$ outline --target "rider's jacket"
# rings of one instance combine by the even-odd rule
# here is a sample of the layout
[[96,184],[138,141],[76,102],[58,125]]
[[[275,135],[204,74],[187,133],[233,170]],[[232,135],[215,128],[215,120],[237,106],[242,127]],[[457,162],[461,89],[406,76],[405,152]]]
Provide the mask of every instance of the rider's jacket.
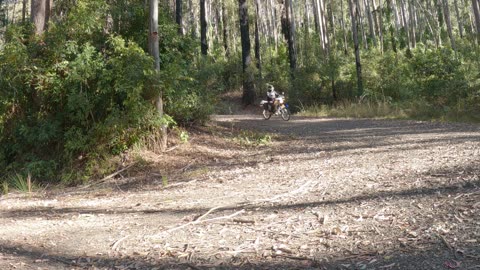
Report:
[[278,93],[277,93],[273,90],[269,92],[267,90],[267,96],[268,98],[273,100],[274,99],[278,96]]

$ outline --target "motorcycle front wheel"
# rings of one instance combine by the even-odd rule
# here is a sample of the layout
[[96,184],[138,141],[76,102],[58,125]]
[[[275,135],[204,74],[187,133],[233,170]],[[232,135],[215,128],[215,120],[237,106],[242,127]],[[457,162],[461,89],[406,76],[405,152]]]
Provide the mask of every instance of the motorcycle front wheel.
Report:
[[286,121],[290,120],[291,115],[288,109],[289,108],[282,108],[280,111],[281,116],[284,121]]
[[263,116],[265,120],[267,120],[271,118],[272,114],[269,110],[265,109],[263,111]]

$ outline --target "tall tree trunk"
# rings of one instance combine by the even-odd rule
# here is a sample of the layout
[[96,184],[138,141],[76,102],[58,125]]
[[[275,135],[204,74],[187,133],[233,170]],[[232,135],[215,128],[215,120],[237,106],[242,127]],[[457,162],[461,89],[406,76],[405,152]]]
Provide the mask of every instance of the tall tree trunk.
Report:
[[200,0],[200,17],[201,37],[201,51],[202,55],[207,55],[208,53],[207,31],[206,11],[206,9],[205,0]]
[[386,0],[389,1],[392,12],[393,10],[395,21],[395,29],[398,37],[398,33],[400,32],[401,21],[397,6],[396,1],[394,0]]
[[27,5],[27,1],[29,0],[22,0],[22,24],[25,24],[26,20]]
[[456,15],[458,24],[460,38],[463,38],[464,34],[463,35],[464,30],[463,26],[464,24],[462,16],[461,16],[457,1],[458,0],[454,0],[454,4],[455,10]]
[[241,34],[242,56],[243,82],[243,92],[242,101],[244,105],[250,105],[254,103],[255,97],[255,92],[253,80],[253,74],[247,70],[251,63],[251,48],[249,32],[248,9],[247,0],[239,0],[239,7],[240,29]]
[[288,41],[289,59],[292,78],[294,75],[294,73],[297,67],[297,53],[295,41],[296,25],[295,27],[294,11],[293,7],[292,2],[291,0],[285,0],[285,4],[286,18],[288,25]]
[[383,0],[380,0],[379,3],[379,31],[380,45],[381,53],[385,52],[384,51],[384,42],[383,25]]
[[365,12],[368,20],[369,30],[370,39],[372,40],[374,46],[376,47],[377,45],[374,27],[373,16],[371,9],[370,4],[368,0],[364,0]]
[[38,35],[42,34],[45,31],[47,22],[47,1],[50,1],[48,0],[32,0],[31,5],[31,20],[34,25],[35,29],[35,33]]
[[363,44],[366,50],[367,48],[368,50],[368,43],[367,41],[366,32],[364,28],[364,24],[363,15],[361,7],[361,0],[353,0],[355,1],[356,9],[356,17],[358,21],[357,28],[359,27],[360,28]]
[[413,1],[415,0],[407,0],[409,4],[410,16],[410,21],[409,19],[410,25],[410,34],[412,46],[414,48],[416,48],[416,14],[414,5]]
[[362,72],[360,54],[359,42],[358,38],[357,19],[357,13],[353,3],[352,4],[352,0],[348,0],[352,25],[352,34],[354,43],[355,53],[356,64],[357,82],[357,96],[360,97],[363,95],[363,87]]
[[344,13],[343,0],[340,1],[341,13],[341,24],[343,35],[343,36],[344,54],[347,55],[348,51],[347,31],[346,29],[345,18]]
[[395,27],[391,26],[391,17],[392,17],[391,13],[394,12],[394,6],[395,4],[393,0],[387,0],[387,17],[386,15],[387,21],[387,25],[390,25],[389,29],[390,33],[392,48],[392,50],[396,53],[397,51],[396,36],[398,36],[398,32],[399,32],[397,27],[398,25],[396,19],[397,19],[395,16]]
[[370,1],[370,5],[373,10],[372,9],[372,14],[374,25],[374,29],[376,34],[380,39],[380,29],[378,16],[379,18],[380,11],[377,7],[376,0],[368,0],[366,1]]
[[278,49],[278,34],[277,15],[277,8],[273,0],[270,0],[271,11],[272,23],[274,39],[275,47],[275,53]]
[[314,9],[316,11],[313,11],[317,14],[316,16],[318,19],[318,27],[319,31],[317,32],[319,36],[320,41],[322,48],[322,50],[326,51],[326,43],[324,39],[325,35],[324,34],[324,29],[322,15],[323,17],[321,10],[320,0],[315,0],[314,3],[315,4]]
[[[304,36],[303,55],[302,59],[307,59],[309,58],[309,51],[310,49],[309,44],[310,36],[311,22],[309,1],[305,1],[304,8]],[[305,60],[303,61],[306,62]]]
[[480,5],[478,2],[478,0],[471,0],[472,4],[472,7],[474,15],[475,23],[477,34],[477,42],[479,42],[480,44]]
[[[323,0],[319,0],[321,13],[322,17],[321,15],[323,30],[323,39],[325,43],[325,46],[326,54],[328,54],[330,43],[328,34],[327,19],[327,14],[324,2]],[[293,7],[292,8],[292,17],[294,16]],[[292,0],[290,0],[290,4],[292,7]]]
[[455,37],[454,39],[453,33],[450,15],[448,0],[443,0],[444,11],[445,21],[447,25],[447,32],[450,39],[451,45],[453,50],[456,52]]
[[[154,67],[158,76],[160,69],[159,44],[158,21],[158,0],[149,0],[150,7],[149,18],[149,54],[153,57],[154,61]],[[162,125],[160,129],[159,147],[162,152],[166,150],[167,144],[167,129],[166,125]],[[156,100],[155,101],[155,105],[160,118],[164,118],[163,101],[163,95],[162,91],[160,91]]]
[[197,39],[198,35],[198,25],[196,17],[196,13],[195,11],[196,9],[194,5],[193,0],[188,0],[189,5],[189,9],[190,17],[189,15],[190,34],[192,38],[193,39]]
[[[330,0],[330,4],[327,6],[326,6],[329,19],[328,20],[332,30],[332,33],[331,46],[336,47],[336,40],[337,40],[336,36],[337,32],[336,34],[335,16],[333,10],[334,7],[333,0]],[[328,32],[327,33],[327,39],[328,37]],[[329,43],[330,45],[330,40]],[[328,30],[328,26],[327,29]]]
[[259,33],[258,22],[260,14],[259,9],[259,0],[257,0],[255,1],[256,7],[255,27],[255,50],[256,66],[259,72],[260,79],[261,77],[262,79],[262,66],[261,62],[260,43]]
[[222,3],[222,15],[223,35],[223,42],[225,53],[225,55],[228,59],[230,56],[230,52],[228,39],[229,27],[227,18],[228,16],[227,10],[225,4],[225,0],[223,0]]
[[441,10],[438,9],[438,0],[433,0],[433,7],[429,0],[425,2],[427,3],[426,11],[432,11],[431,15],[432,17],[433,23],[435,23],[436,48],[438,49],[442,44],[442,38],[441,34],[443,18],[442,20],[442,14]]
[[178,26],[178,32],[180,35],[184,35],[183,15],[183,9],[182,0],[176,0],[176,22]]
[[320,30],[319,13],[317,9],[317,0],[312,0],[313,11],[315,27],[315,31],[316,33],[320,33]]
[[410,43],[411,45],[410,33],[409,28],[409,24],[407,20],[407,17],[405,3],[406,0],[400,0],[401,10],[402,17],[403,23],[403,28],[406,35],[407,41],[407,46],[409,50],[411,48]]
[[[430,32],[434,38],[437,49],[439,46],[439,44],[438,37],[432,25],[433,22],[436,21],[433,14],[430,12],[431,8],[429,5],[429,1],[427,1],[427,6],[426,8],[422,6],[420,2],[417,0],[417,4],[423,12],[425,16],[425,21],[428,28]],[[432,22],[432,23],[430,22],[431,20]]]
[[17,0],[15,0],[13,5],[12,18],[12,23],[14,24],[16,20],[16,10]]

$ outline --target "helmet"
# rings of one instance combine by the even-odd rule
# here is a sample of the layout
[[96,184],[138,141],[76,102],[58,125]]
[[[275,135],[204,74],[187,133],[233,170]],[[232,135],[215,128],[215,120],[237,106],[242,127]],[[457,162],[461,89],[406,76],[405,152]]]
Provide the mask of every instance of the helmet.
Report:
[[269,84],[267,84],[268,93],[269,92],[270,92],[274,90],[274,89],[273,85]]

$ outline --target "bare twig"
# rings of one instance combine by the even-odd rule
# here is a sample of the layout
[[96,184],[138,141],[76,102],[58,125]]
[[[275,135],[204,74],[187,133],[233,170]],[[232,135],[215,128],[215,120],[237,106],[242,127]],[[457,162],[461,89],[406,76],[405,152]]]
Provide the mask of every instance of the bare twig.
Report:
[[137,163],[133,163],[122,169],[107,176],[97,182],[97,183],[101,183],[116,176],[117,175],[127,170],[136,164]]
[[453,250],[452,246],[449,244],[443,236],[439,234],[435,234],[439,239],[440,237],[440,239],[448,249]]
[[276,255],[272,255],[272,257],[281,257],[290,259],[295,260],[301,260],[314,261],[314,259],[312,258],[310,258],[302,256],[297,256],[281,254],[274,254]]
[[130,236],[126,235],[128,236],[125,236],[118,240],[112,244],[112,248],[110,249],[114,250],[118,250],[117,249],[121,242],[122,242],[128,238]]
[[200,216],[194,220],[194,222],[199,221],[214,211],[219,209],[223,207],[222,206],[218,206],[218,207],[211,208],[211,209],[206,212],[206,213],[201,216]]
[[239,223],[250,224],[255,224],[255,221],[254,220],[240,219],[233,219],[233,222]]
[[177,145],[176,145],[164,151],[166,152],[164,153],[169,152],[170,152],[174,150],[180,146],[179,144]]
[[288,197],[304,192],[306,192],[309,188],[313,188],[314,185],[310,185],[313,183],[313,180],[310,180],[305,183],[298,188],[292,191],[286,193],[280,194],[268,199],[263,199],[255,201],[256,203],[267,202],[272,202],[276,201],[281,198]]
[[87,185],[81,188],[84,189],[90,187],[93,185],[97,185],[102,183],[110,179],[127,170],[135,165],[137,163],[133,163],[124,168],[105,177],[100,180],[95,182],[95,183]]
[[192,166],[192,163],[190,163],[180,169],[180,171],[185,172]]
[[208,222],[226,219],[229,219],[244,213],[246,211],[243,209],[234,213],[230,215],[226,216],[217,217],[209,219],[201,219],[211,212],[216,209],[220,208],[222,207],[217,207],[211,209],[206,213],[198,218],[194,221],[172,228],[160,233],[160,235],[163,234],[167,234],[181,229],[191,225],[195,225]]

